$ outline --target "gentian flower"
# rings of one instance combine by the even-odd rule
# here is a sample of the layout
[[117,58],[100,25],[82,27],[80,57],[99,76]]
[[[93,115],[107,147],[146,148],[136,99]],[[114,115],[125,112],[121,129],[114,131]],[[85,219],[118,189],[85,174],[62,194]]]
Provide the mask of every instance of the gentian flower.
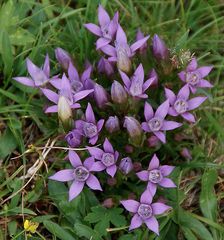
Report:
[[99,134],[103,126],[104,122],[104,120],[102,119],[97,122],[96,121],[94,113],[92,107],[90,103],[88,103],[85,114],[85,120],[77,120],[75,123],[76,129],[77,129],[81,132],[83,136],[87,137],[89,139],[89,143],[93,145],[97,142]]
[[107,76],[111,76],[114,72],[114,64],[107,59],[103,57],[101,57],[98,63],[97,68],[99,73],[103,73],[107,75]]
[[110,17],[104,8],[100,5],[99,4],[98,11],[98,17],[99,25],[101,26],[94,25],[96,24],[90,23],[84,24],[85,27],[96,36],[101,37],[97,40],[96,44],[97,50],[108,44],[113,40],[117,30],[118,24],[118,12],[116,13],[111,21]]
[[81,145],[83,137],[81,133],[78,129],[74,129],[68,133],[65,137],[65,139],[70,147],[75,148],[75,147],[79,147]]
[[106,128],[109,133],[113,133],[118,131],[120,130],[120,126],[118,117],[116,116],[110,116],[106,122],[105,125]]
[[169,57],[169,51],[165,44],[163,40],[159,38],[160,37],[156,34],[155,34],[152,41],[152,49],[154,57],[159,61],[168,59]]
[[117,162],[119,155],[119,153],[113,149],[113,147],[107,138],[106,138],[104,142],[103,147],[104,150],[99,149],[101,148],[92,147],[88,147],[88,150],[91,155],[92,156],[96,159],[101,161],[99,161],[95,162],[93,168],[98,170],[101,171],[105,169],[106,169],[106,172],[113,178],[117,170],[116,162]]
[[169,108],[169,100],[166,100],[165,102],[160,105],[157,109],[155,113],[154,112],[150,104],[146,102],[145,101],[144,114],[146,120],[147,121],[142,123],[142,129],[146,132],[151,132],[157,137],[164,143],[166,142],[165,133],[164,131],[171,130],[175,129],[181,126],[183,124],[174,121],[170,121],[164,120],[168,112]]
[[144,93],[155,80],[156,78],[156,76],[153,77],[149,79],[144,82],[144,70],[142,64],[140,64],[135,71],[133,76],[130,79],[124,72],[120,71],[120,73],[121,77],[125,85],[125,88],[126,90],[129,94],[130,95],[135,98],[148,98],[148,95]]
[[169,89],[165,88],[165,93],[166,97],[169,101],[171,106],[170,107],[168,113],[168,114],[172,116],[176,116],[180,115],[185,119],[190,122],[195,122],[195,120],[194,115],[188,112],[189,111],[194,109],[200,106],[207,98],[208,97],[196,97],[189,100],[189,96],[190,92],[189,90],[189,86],[187,84],[183,87],[182,87],[177,95],[177,96]]
[[13,79],[22,84],[28,86],[36,88],[44,87],[50,80],[50,66],[48,53],[45,58],[45,60],[44,64],[42,68],[37,67],[29,58],[26,59],[26,63],[27,69],[29,73],[30,77],[14,77]]
[[72,59],[70,55],[70,54],[63,49],[58,47],[58,48],[55,49],[55,55],[57,60],[64,70],[68,70],[69,64],[71,61],[72,63]]
[[157,215],[162,214],[171,208],[171,207],[159,202],[153,203],[152,202],[153,196],[150,192],[149,190],[145,190],[141,196],[140,201],[141,202],[139,202],[135,200],[126,200],[120,201],[122,205],[123,205],[125,209],[134,214],[132,218],[129,230],[132,230],[140,227],[144,222],[148,228],[149,229],[158,235],[159,235],[159,225],[157,220],[154,215]]
[[109,101],[107,92],[106,91],[102,86],[96,83],[94,85],[94,98],[98,107],[100,108],[104,108]]
[[98,180],[92,173],[94,171],[98,171],[98,170],[94,168],[94,158],[92,157],[87,158],[82,164],[82,162],[76,152],[70,150],[69,153],[69,158],[70,162],[74,169],[67,169],[57,172],[49,178],[49,179],[57,181],[64,182],[72,181],[72,183],[69,190],[69,201],[73,200],[75,198],[80,194],[84,187],[85,183],[86,183],[88,187],[94,190],[98,190],[102,191],[101,185],[100,184]]
[[210,88],[213,86],[208,81],[204,79],[210,72],[212,70],[213,66],[207,66],[199,67],[198,69],[198,64],[196,58],[193,58],[189,64],[188,65],[185,71],[181,71],[178,75],[179,77],[183,82],[188,84],[190,89],[192,93],[195,93],[198,87],[199,88]]
[[166,165],[160,166],[159,160],[156,155],[155,153],[149,164],[148,170],[144,170],[140,172],[136,173],[139,178],[143,181],[147,181],[148,183],[147,187],[153,195],[155,194],[157,187],[157,185],[161,186],[165,188],[175,188],[176,186],[172,180],[166,177],[175,169],[173,168],[175,167]]
[[124,88],[119,82],[114,80],[113,84],[112,82],[111,91],[111,97],[114,103],[123,104],[123,105],[127,103],[128,99],[127,93]]
[[[147,42],[146,42],[137,50],[141,53],[139,54],[145,55],[147,51]],[[142,39],[144,39],[145,36],[144,35],[139,28],[136,35],[136,41],[138,41]]]
[[127,38],[125,33],[121,27],[119,24],[116,36],[115,47],[114,47],[110,45],[109,44],[101,48],[102,51],[109,56],[108,60],[113,62],[117,62],[118,69],[126,73],[129,73],[131,69],[131,63],[130,58],[134,56],[137,50],[144,45],[147,41],[149,37],[149,36],[142,38],[144,39],[139,40],[130,46],[129,46],[127,42]]
[[133,165],[132,161],[130,157],[126,157],[122,159],[121,160],[121,161],[119,165],[119,169],[122,173],[126,175],[132,171],[133,169]]

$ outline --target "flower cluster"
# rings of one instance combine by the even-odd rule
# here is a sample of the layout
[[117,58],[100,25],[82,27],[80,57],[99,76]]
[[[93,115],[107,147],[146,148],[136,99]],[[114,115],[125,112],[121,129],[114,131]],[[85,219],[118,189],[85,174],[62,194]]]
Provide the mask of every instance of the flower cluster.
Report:
[[[106,76],[108,82],[113,77],[114,81],[109,83],[109,87],[105,88],[93,79],[93,66],[88,62],[83,73],[79,74],[75,66],[71,55],[61,48],[55,49],[55,56],[63,71],[55,76],[50,77],[50,61],[47,54],[42,68],[37,66],[28,58],[26,62],[29,77],[14,77],[16,81],[30,87],[38,88],[41,92],[53,105],[48,106],[45,111],[48,114],[57,112],[60,121],[66,133],[65,139],[70,148],[68,156],[72,168],[61,170],[50,177],[51,180],[70,183],[69,196],[69,201],[77,197],[81,192],[86,184],[90,189],[102,191],[101,184],[95,175],[99,172],[104,172],[114,179],[119,169],[121,173],[127,175],[132,173],[136,170],[133,161],[138,162],[137,158],[132,160],[131,154],[135,148],[149,147],[152,151],[156,145],[166,143],[166,132],[179,128],[183,125],[182,119],[192,123],[196,121],[194,115],[190,112],[200,106],[207,98],[201,96],[191,97],[190,94],[195,94],[198,88],[209,88],[213,86],[203,78],[208,75],[212,68],[211,66],[198,67],[196,58],[190,59],[185,69],[179,73],[172,67],[171,54],[165,43],[158,35],[154,35],[152,42],[152,56],[155,67],[146,76],[143,64],[136,61],[135,56],[148,57],[148,42],[149,36],[145,36],[140,30],[137,31],[136,42],[129,44],[125,33],[119,22],[119,16],[116,12],[112,19],[103,7],[99,5],[98,12],[99,26],[92,23],[84,24],[85,28],[98,37],[95,48],[101,53],[94,79],[98,76]],[[167,188],[172,188],[176,187],[175,183],[168,177],[175,168],[171,165],[161,165],[156,154],[154,154],[146,170],[136,171],[136,177],[147,184],[146,189],[142,194],[139,202],[134,200],[122,200],[121,203],[129,212],[134,213],[130,226],[130,230],[137,228],[144,223],[152,231],[159,235],[159,226],[155,216],[166,212],[170,207],[160,202],[152,203],[158,187]],[[176,95],[172,89],[164,88],[158,78],[171,72],[180,78],[179,85],[183,85]],[[86,146],[86,152],[90,155],[83,162],[73,148]],[[160,105],[157,98],[152,100],[150,90],[159,91],[162,87],[164,99]],[[117,142],[122,134],[126,140],[125,147],[117,146],[112,136],[116,136]],[[85,113],[75,111],[79,108],[85,108]]]

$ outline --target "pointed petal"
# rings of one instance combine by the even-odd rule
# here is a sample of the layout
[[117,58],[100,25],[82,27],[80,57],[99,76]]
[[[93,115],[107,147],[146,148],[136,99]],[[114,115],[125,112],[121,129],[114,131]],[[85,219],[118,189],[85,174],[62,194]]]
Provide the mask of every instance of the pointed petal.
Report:
[[89,177],[86,182],[86,183],[88,186],[89,187],[94,190],[98,190],[102,191],[102,188],[98,179],[92,174],[91,173]]
[[45,113],[51,113],[58,112],[58,106],[56,105],[55,105],[48,107],[45,111]]
[[62,170],[58,172],[57,172],[53,175],[49,177],[49,179],[57,181],[64,182],[70,181],[74,179],[74,175],[73,174],[74,170],[72,169],[64,169],[66,170]]
[[89,139],[89,143],[93,145],[95,145],[98,139],[98,135],[95,136]]
[[49,89],[45,89],[41,88],[41,90],[43,93],[50,101],[55,103],[56,105],[58,103],[59,95],[57,94],[53,91]]
[[194,115],[188,112],[184,112],[186,113],[182,113],[181,116],[186,120],[193,123],[196,121]]
[[137,173],[136,174],[140,180],[144,181],[148,181],[149,175],[148,171],[144,170],[142,171],[141,171]]
[[197,86],[203,88],[212,88],[213,86],[211,83],[204,79],[201,79]]
[[104,165],[99,161],[98,161],[94,163],[89,170],[92,171],[98,172],[102,171],[106,168],[105,165]]
[[157,77],[153,77],[149,79],[144,82],[143,87],[143,92],[145,92],[154,82],[156,78]]
[[136,213],[138,210],[139,204],[140,206],[139,202],[138,202],[134,200],[122,200],[124,201],[120,201],[120,202],[127,211],[134,213]]
[[128,76],[123,72],[119,70],[119,72],[121,76],[123,82],[128,89],[130,88],[131,84],[131,82]]
[[116,49],[112,46],[108,44],[108,45],[105,46],[100,49],[100,50],[106,54],[107,55],[111,57],[116,57]]
[[72,63],[73,62],[69,62],[68,75],[71,82],[76,81],[80,81],[78,71],[77,70]]
[[94,91],[93,89],[89,90],[86,90],[80,91],[74,94],[74,101],[76,102],[84,98]]
[[142,218],[137,214],[135,214],[132,219],[131,222],[130,226],[129,227],[129,231],[137,228],[141,226],[143,222]]
[[187,67],[187,71],[192,71],[196,70],[198,65],[197,62],[196,58],[193,58],[190,62]]
[[111,40],[101,37],[102,38],[99,38],[96,42],[96,50],[98,50],[105,46],[111,42]]
[[159,202],[151,204],[153,210],[153,214],[157,215],[162,214],[171,208],[171,207],[164,204],[165,203],[160,203]]
[[151,106],[148,102],[145,102],[144,109],[144,114],[146,121],[149,121],[152,117],[153,119],[154,114],[153,110]]
[[149,126],[147,122],[143,122],[141,125],[142,129],[146,132],[150,132],[150,130]]
[[76,152],[72,150],[69,150],[69,156],[68,154],[70,162],[74,168],[79,167],[77,166],[82,166],[82,162],[80,158]]
[[82,74],[81,79],[81,80],[84,84],[85,80],[89,79],[87,80],[92,80],[90,78],[93,68],[91,64],[90,66],[86,68]]
[[165,95],[166,97],[169,101],[172,106],[174,104],[176,100],[176,94],[175,96],[174,92],[167,88],[165,88]]
[[175,129],[183,125],[181,124],[183,123],[179,123],[174,121],[168,121],[164,120],[163,123],[163,124],[160,130],[165,130],[163,131],[171,130]]
[[100,27],[92,23],[86,23],[88,24],[84,24],[85,28],[89,30],[89,31],[97,36],[101,37],[102,35],[102,33]]
[[151,193],[147,188],[142,194],[140,198],[140,203],[149,204],[153,203],[152,202],[153,197]]
[[158,235],[159,235],[159,226],[158,222],[154,216],[152,216],[152,217],[146,220],[145,219],[145,223],[149,229]]
[[108,25],[110,22],[110,18],[107,12],[102,6],[103,5],[99,5],[98,10],[98,20],[101,27]]
[[85,160],[83,163],[84,167],[86,167],[88,170],[91,169],[91,168],[94,163],[94,157],[89,157],[86,159]]
[[75,126],[77,129],[82,131],[85,123],[85,121],[81,120],[76,120],[75,122]]
[[197,97],[190,99],[188,102],[188,110],[192,110],[200,106],[207,98],[208,97]]
[[200,73],[200,74],[202,78],[208,75],[213,68],[213,66],[203,66],[205,67],[201,67],[196,70]]
[[177,98],[184,99],[182,100],[187,100],[189,97],[190,92],[189,87],[187,84],[183,86],[180,90],[177,96]]
[[90,103],[89,102],[85,113],[85,117],[87,121],[95,124],[96,122],[94,113],[92,107]]
[[87,148],[91,156],[93,156],[95,159],[100,160],[101,160],[102,156],[104,152],[104,151],[99,148],[95,147],[89,147]]
[[73,109],[76,109],[81,108],[81,105],[78,103],[76,103],[69,106]]
[[75,198],[80,194],[83,189],[85,182],[83,182],[73,181],[73,182],[69,190],[69,201],[73,200]]
[[49,56],[50,55],[46,54],[45,61],[43,66],[43,70],[47,77],[49,78],[50,76],[50,65]]
[[158,158],[156,154],[154,154],[149,164],[148,170],[149,169],[150,170],[159,168],[160,163]]
[[174,182],[170,179],[168,178],[164,178],[160,181],[162,182],[159,182],[159,185],[165,188],[175,188],[176,186]]
[[179,78],[184,82],[186,81],[186,72],[184,71],[180,71],[182,72],[178,73]]
[[114,153],[114,150],[112,145],[107,138],[106,138],[103,144],[104,151],[110,153]]
[[132,52],[134,52],[141,47],[146,43],[150,36],[147,36],[142,39],[135,42],[135,43],[130,46],[132,47],[130,47]]
[[58,78],[53,78],[49,81],[52,86],[59,90],[61,86],[61,79],[57,77]]
[[156,131],[158,132],[153,132],[153,133],[161,142],[166,143],[166,138],[164,133],[160,131]]
[[116,35],[116,40],[120,45],[120,43],[124,43],[127,44],[127,38],[125,33],[123,29],[119,24],[118,27]]
[[157,184],[155,184],[149,181],[147,185],[147,189],[149,190],[153,197],[155,195],[157,188]]
[[98,132],[100,132],[104,124],[104,121],[106,120],[102,119],[98,121],[97,124],[97,128]]
[[34,81],[30,78],[26,77],[14,77],[13,79],[22,84],[27,86],[34,87],[35,87]]
[[163,176],[167,176],[171,174],[171,172],[176,168],[174,166],[164,165],[159,168],[160,169]]
[[167,100],[161,104],[157,109],[155,113],[155,117],[159,117],[160,119],[164,119],[168,112],[169,108],[169,100]]
[[168,111],[168,114],[171,116],[178,116],[179,115],[173,107],[170,107]]
[[114,177],[115,174],[117,170],[117,166],[116,165],[112,165],[112,166],[106,168],[106,172],[112,177]]

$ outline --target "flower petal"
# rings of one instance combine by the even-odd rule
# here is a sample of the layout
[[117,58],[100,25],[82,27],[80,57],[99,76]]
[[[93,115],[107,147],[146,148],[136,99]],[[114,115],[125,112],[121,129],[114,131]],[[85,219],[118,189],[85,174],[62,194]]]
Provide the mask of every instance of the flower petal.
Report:
[[89,143],[93,145],[96,144],[96,143],[98,139],[98,133],[97,135],[89,139]]
[[92,33],[100,37],[102,36],[102,33],[100,27],[92,23],[86,23],[88,24],[84,24],[85,28],[86,28]]
[[72,63],[73,62],[69,62],[68,74],[69,78],[71,81],[72,82],[76,81],[80,81],[79,75],[77,70]]
[[132,52],[134,52],[146,43],[150,36],[147,36],[142,39],[137,41],[133,44],[130,46],[132,47],[130,47]]
[[204,66],[197,69],[197,70],[200,74],[202,78],[208,75],[213,68],[213,66]]
[[98,190],[102,191],[102,188],[98,179],[92,174],[91,173],[89,177],[86,182],[86,183],[88,186],[89,187],[94,190]]
[[119,72],[121,76],[123,82],[128,89],[130,88],[131,84],[131,82],[129,78],[126,74],[126,73],[123,72],[119,70]]
[[138,206],[139,208],[140,203],[134,200],[122,200],[124,201],[120,201],[120,202],[126,210],[130,212],[135,213],[138,211]]
[[176,186],[174,182],[170,179],[168,178],[164,178],[160,181],[162,182],[159,182],[159,185],[165,188],[175,188]]
[[102,119],[98,121],[97,124],[97,128],[98,132],[100,132],[104,124],[104,121],[106,120]]
[[101,160],[102,156],[104,152],[104,151],[99,148],[95,147],[89,147],[87,148],[91,156],[93,156],[95,159],[100,160]]
[[141,226],[143,222],[142,218],[137,214],[135,214],[132,219],[131,222],[129,229],[130,230],[136,229],[137,228]]
[[92,107],[90,103],[89,102],[85,113],[85,117],[87,121],[95,124],[96,122],[94,113]]
[[58,103],[59,95],[57,94],[53,91],[49,89],[45,89],[41,88],[41,90],[43,93],[48,99],[56,104]]
[[68,154],[70,162],[74,168],[79,167],[77,166],[82,166],[82,162],[80,158],[76,152],[71,150],[69,150],[69,156]]
[[167,210],[171,208],[171,207],[164,204],[165,203],[160,203],[159,202],[151,204],[151,206],[153,210],[153,214],[156,215],[162,214],[167,211]]
[[112,41],[110,39],[102,38],[103,37],[99,38],[96,42],[96,50],[98,50],[103,47],[110,43]]
[[117,166],[115,164],[111,166],[106,168],[106,171],[111,177],[115,177],[114,176],[117,170]]
[[144,109],[144,114],[146,121],[149,121],[152,117],[153,119],[154,114],[153,110],[151,106],[148,102],[145,102]]
[[207,98],[208,97],[197,97],[190,99],[188,102],[188,110],[192,110],[200,106]]
[[104,164],[103,164],[99,161],[98,161],[94,163],[89,170],[92,171],[94,171],[98,172],[102,171],[106,168]]
[[158,158],[156,154],[154,154],[149,164],[148,170],[149,169],[150,170],[159,168],[160,163]]
[[84,167],[86,167],[88,170],[91,169],[91,168],[94,163],[94,157],[89,157],[86,159],[85,160],[83,163]]
[[175,102],[176,98],[176,96],[173,91],[167,88],[165,88],[165,95],[166,97],[169,101],[172,106]]
[[203,88],[212,88],[213,86],[211,83],[204,79],[201,79],[197,86]]
[[83,189],[85,182],[83,182],[73,181],[69,190],[69,201],[73,200],[75,198],[80,194]]
[[114,150],[112,145],[107,138],[106,138],[103,144],[104,151],[110,153],[114,153]]
[[150,130],[149,126],[147,122],[143,122],[141,125],[142,129],[146,132],[150,132]]
[[163,176],[167,176],[176,168],[174,166],[164,165],[162,166],[160,166],[159,170],[160,169]]
[[196,121],[194,115],[188,112],[184,112],[186,113],[182,113],[181,116],[186,120],[193,123]]
[[58,112],[58,106],[56,105],[55,105],[48,107],[45,111],[45,113],[51,113]]
[[153,86],[154,81],[155,83],[156,77],[151,77],[153,78],[150,78],[144,82],[143,87],[143,92],[145,92],[152,84]]
[[153,132],[153,133],[161,142],[166,143],[166,137],[164,133],[160,131],[156,131],[158,132]]
[[159,235],[159,226],[158,222],[154,216],[152,216],[152,217],[146,220],[145,219],[145,223],[149,229],[158,235]]
[[120,45],[120,43],[124,43],[127,44],[127,38],[125,33],[123,29],[119,24],[118,27],[116,35],[116,40]]
[[44,64],[43,66],[43,70],[47,77],[49,78],[50,74],[50,65],[49,56],[50,55],[46,54]]
[[152,202],[153,197],[151,192],[147,189],[142,193],[142,194],[140,198],[140,203],[149,204],[153,203]]
[[183,123],[179,123],[174,121],[168,121],[164,120],[163,123],[163,124],[160,130],[166,130],[164,131],[168,130],[172,130],[177,128],[183,125],[181,124]]
[[99,5],[98,10],[98,20],[101,27],[103,27],[109,24],[110,22],[110,18],[107,12],[102,6],[103,5]]
[[34,87],[35,87],[34,81],[30,78],[26,77],[14,77],[13,79],[22,84],[27,86]]
[[184,99],[182,100],[187,100],[189,97],[190,92],[189,87],[187,84],[183,86],[180,90],[177,96],[177,98]]
[[108,44],[108,45],[105,46],[100,49],[100,50],[106,54],[107,55],[111,57],[116,57],[116,49],[112,46]]
[[184,71],[180,71],[182,72],[178,73],[179,78],[184,82],[186,81],[186,72]]
[[198,65],[197,62],[196,58],[192,58],[192,59],[188,65],[187,67],[187,71],[192,71],[196,70]]
[[144,171],[141,171],[137,173],[136,174],[140,180],[144,181],[148,181],[149,176],[149,172],[146,170],[142,170]]
[[74,101],[76,102],[84,98],[94,91],[93,89],[89,90],[86,90],[80,91],[74,94]]
[[169,100],[167,100],[161,104],[157,109],[155,113],[155,117],[157,117],[161,119],[164,119],[168,112],[169,108]]
[[66,170],[62,170],[57,172],[53,175],[49,177],[49,179],[57,181],[64,182],[70,181],[74,179],[74,175],[73,174],[74,170],[72,169],[64,169]]
[[153,197],[155,195],[157,188],[157,184],[155,184],[149,181],[147,185],[147,189],[149,190]]

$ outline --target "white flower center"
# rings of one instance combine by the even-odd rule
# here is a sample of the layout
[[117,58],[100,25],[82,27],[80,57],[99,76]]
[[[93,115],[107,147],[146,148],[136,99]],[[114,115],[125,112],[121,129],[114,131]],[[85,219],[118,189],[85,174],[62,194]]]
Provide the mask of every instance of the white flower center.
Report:
[[147,219],[151,217],[152,215],[152,207],[148,204],[140,204],[139,209],[138,207],[138,212],[139,216],[143,219]]
[[194,86],[197,85],[200,80],[201,79],[199,74],[196,72],[187,72],[186,75],[186,82]]
[[114,165],[115,161],[114,155],[110,153],[104,153],[102,157],[102,163],[107,167]]
[[174,104],[174,108],[176,111],[176,112],[180,114],[186,112],[188,108],[188,104],[185,100],[181,99],[178,99]]
[[85,167],[81,166],[80,166],[76,168],[75,167],[74,173],[74,177],[76,181],[82,181],[80,182],[86,181],[89,176],[89,172]]
[[161,120],[158,118],[152,118],[148,123],[149,127],[151,130],[152,131],[159,131],[162,126],[162,120]]
[[83,128],[85,136],[89,138],[91,138],[97,135],[97,128],[95,124],[86,122],[84,125],[84,128]]
[[150,171],[149,172],[149,181],[151,181],[153,183],[159,183],[162,179],[163,177],[160,170],[158,169],[154,169]]

